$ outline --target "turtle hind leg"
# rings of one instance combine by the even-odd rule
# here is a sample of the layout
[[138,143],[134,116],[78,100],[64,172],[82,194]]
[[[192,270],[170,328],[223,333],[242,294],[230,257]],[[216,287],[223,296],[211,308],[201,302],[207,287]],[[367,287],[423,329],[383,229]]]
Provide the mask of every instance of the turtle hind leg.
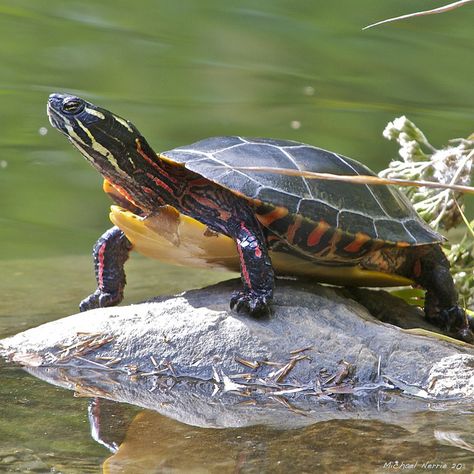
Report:
[[80,304],[80,311],[83,312],[94,308],[112,306],[119,304],[123,298],[123,292],[126,282],[124,267],[124,263],[128,258],[132,245],[125,235],[119,228],[114,226],[108,230],[99,238],[94,246],[93,251],[95,274],[98,285],[96,291],[86,298]]
[[464,310],[458,305],[458,297],[454,282],[449,270],[450,266],[447,259],[439,245],[414,247],[415,255],[412,270],[412,277],[415,282],[426,289],[425,304],[425,316],[431,321],[454,335],[467,342],[474,343],[474,320],[468,317]]

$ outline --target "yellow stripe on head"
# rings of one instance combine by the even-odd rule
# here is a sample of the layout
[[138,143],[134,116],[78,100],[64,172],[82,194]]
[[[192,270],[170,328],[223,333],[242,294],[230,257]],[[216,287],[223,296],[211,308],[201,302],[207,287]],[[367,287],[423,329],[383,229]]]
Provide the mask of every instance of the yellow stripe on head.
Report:
[[87,127],[86,127],[79,121],[77,121],[77,123],[80,127],[87,135],[90,139],[92,144],[93,143],[95,142],[95,139]]
[[112,117],[119,123],[126,128],[127,128],[128,131],[132,133],[134,132],[132,128],[130,126],[127,121],[119,117],[112,114]]
[[74,130],[69,121],[66,122],[67,119],[64,119],[64,125],[68,133],[69,137],[71,137],[74,141],[75,142],[82,143],[80,144],[86,145],[86,144]]
[[105,119],[105,115],[101,112],[97,110],[87,107],[86,106],[84,110],[88,113],[97,117],[103,120]]
[[128,175],[119,165],[117,160],[111,152],[105,147],[95,139],[93,135],[88,128],[83,125],[79,120],[75,123],[77,123],[80,127],[87,135],[91,141],[90,145],[84,142],[74,130],[70,125],[65,124],[69,134],[72,137],[75,144],[86,157],[90,161],[94,163],[95,161],[91,155],[87,153],[85,149],[78,144],[81,144],[87,147],[92,147],[92,149],[96,151],[105,158],[106,158],[116,171],[122,175]]

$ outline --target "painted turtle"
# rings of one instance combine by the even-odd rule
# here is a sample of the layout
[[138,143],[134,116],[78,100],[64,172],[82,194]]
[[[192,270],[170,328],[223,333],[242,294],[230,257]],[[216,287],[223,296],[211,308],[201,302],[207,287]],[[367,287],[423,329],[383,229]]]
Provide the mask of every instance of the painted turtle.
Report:
[[256,165],[342,174],[373,174],[366,166],[341,155],[297,142],[268,139],[251,139],[233,136],[210,138],[157,155],[133,124],[80,98],[65,94],[51,94],[48,103],[48,114],[52,125],[65,134],[71,142],[105,178],[105,189],[122,208],[113,206],[111,216],[116,225],[99,237],[93,251],[98,289],[80,304],[81,310],[118,304],[122,299],[125,282],[124,264],[132,247],[154,257],[181,258],[181,263],[235,267],[237,254],[244,288],[233,294],[230,301],[231,307],[255,315],[267,312],[273,296],[274,273],[312,274],[324,281],[341,284],[383,286],[412,283],[426,288],[425,315],[468,341],[472,339],[469,319],[457,303],[457,295],[449,269],[449,264],[439,245],[443,238],[424,223],[401,192],[392,187],[353,184],[258,172],[244,171],[238,168]]

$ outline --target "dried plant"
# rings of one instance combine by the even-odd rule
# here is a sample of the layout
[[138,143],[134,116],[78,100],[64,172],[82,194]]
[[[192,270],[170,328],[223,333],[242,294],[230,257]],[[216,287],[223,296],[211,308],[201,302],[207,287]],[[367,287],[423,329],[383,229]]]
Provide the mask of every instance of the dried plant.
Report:
[[[382,134],[388,139],[397,141],[400,147],[399,152],[401,159],[392,161],[387,169],[381,171],[380,176],[386,178],[412,180],[435,181],[445,184],[458,184],[466,186],[471,183],[472,163],[474,156],[474,136],[472,135],[466,139],[452,139],[446,147],[439,149],[430,144],[424,134],[413,122],[402,116],[389,123]],[[462,301],[467,308],[474,308],[474,222],[469,223],[463,212],[463,193],[450,189],[439,189],[424,187],[402,187],[401,190],[409,197],[418,213],[435,229],[450,229],[464,223],[466,228],[464,236],[459,242],[446,245],[446,252],[451,265],[451,270]]]

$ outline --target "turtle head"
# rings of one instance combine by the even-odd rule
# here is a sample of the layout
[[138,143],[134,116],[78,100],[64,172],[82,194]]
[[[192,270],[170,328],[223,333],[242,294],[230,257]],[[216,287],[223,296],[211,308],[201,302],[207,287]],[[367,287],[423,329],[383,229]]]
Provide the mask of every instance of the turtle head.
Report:
[[49,96],[47,111],[51,125],[67,136],[70,141],[81,153],[115,188],[120,190],[133,204],[145,209],[150,208],[150,196],[145,193],[142,185],[136,180],[144,174],[151,163],[156,166],[157,156],[135,126],[130,122],[77,96],[56,93]]
[[47,111],[51,125],[66,135],[70,141],[101,174],[112,181],[122,180],[132,175],[136,167],[136,152],[138,146],[147,153],[154,155],[154,153],[134,125],[130,122],[77,96],[56,93],[49,96]]

